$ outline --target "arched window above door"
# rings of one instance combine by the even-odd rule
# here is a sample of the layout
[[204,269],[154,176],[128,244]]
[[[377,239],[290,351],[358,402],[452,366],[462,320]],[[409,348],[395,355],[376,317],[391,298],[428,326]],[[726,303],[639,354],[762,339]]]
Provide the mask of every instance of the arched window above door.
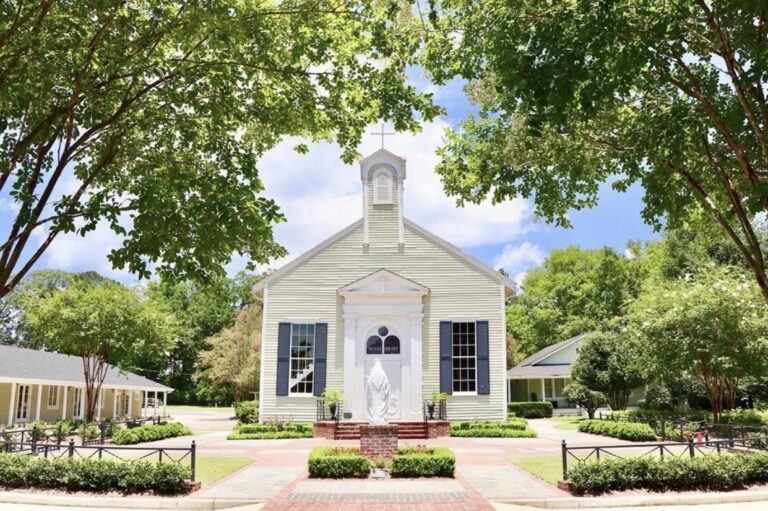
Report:
[[377,332],[369,337],[366,342],[366,354],[371,355],[384,354],[389,355],[396,354],[400,354],[400,341],[398,337],[394,335],[389,335],[389,329],[383,326],[377,329]]

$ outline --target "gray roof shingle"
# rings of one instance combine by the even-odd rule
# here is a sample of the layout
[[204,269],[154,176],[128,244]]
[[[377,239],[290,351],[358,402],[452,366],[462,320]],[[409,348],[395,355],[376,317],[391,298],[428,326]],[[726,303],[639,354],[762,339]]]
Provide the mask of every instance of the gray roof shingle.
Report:
[[557,351],[567,345],[577,341],[584,337],[587,334],[581,334],[574,337],[549,346],[539,351],[528,357],[512,368],[507,371],[507,378],[518,378],[529,377],[533,378],[550,377],[570,377],[571,371],[571,364],[551,365],[532,365],[537,361]]
[[[83,365],[79,357],[12,346],[0,345],[0,380],[24,380],[43,383],[50,381],[61,384],[84,385]],[[134,388],[138,390],[165,391],[174,391],[171,388],[130,372],[123,372],[111,365],[104,381],[104,386],[108,388]]]

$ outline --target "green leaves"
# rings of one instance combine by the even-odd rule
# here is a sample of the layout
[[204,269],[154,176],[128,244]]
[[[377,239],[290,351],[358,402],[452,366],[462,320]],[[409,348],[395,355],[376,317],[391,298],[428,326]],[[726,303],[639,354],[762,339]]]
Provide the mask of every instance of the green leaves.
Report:
[[[339,142],[346,162],[351,160],[366,125],[388,118],[398,130],[417,130],[417,118],[429,120],[440,112],[428,94],[419,94],[403,77],[422,39],[409,16],[410,4],[397,2],[303,0],[222,2],[138,0],[111,6],[92,1],[64,4],[46,2],[0,7],[0,191],[8,192],[20,209],[7,239],[0,243],[0,297],[16,285],[59,232],[89,233],[102,220],[124,240],[108,257],[112,264],[146,278],[152,270],[167,278],[204,280],[224,274],[222,268],[235,252],[263,264],[286,253],[272,238],[272,226],[284,219],[259,178],[258,158],[286,137]],[[43,230],[42,243],[30,235]]]

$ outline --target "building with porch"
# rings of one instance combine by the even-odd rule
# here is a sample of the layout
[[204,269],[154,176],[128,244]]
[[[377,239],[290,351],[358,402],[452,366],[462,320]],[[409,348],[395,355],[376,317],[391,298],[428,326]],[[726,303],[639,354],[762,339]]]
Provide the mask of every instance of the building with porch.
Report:
[[[424,422],[424,404],[436,391],[446,394],[446,419],[502,419],[506,418],[505,300],[514,293],[515,285],[510,279],[403,216],[403,200],[406,160],[382,148],[359,162],[364,217],[258,282],[254,290],[264,300],[261,357],[260,419],[289,417],[303,422],[317,419],[317,402],[327,388],[343,393],[343,421],[368,421],[375,405],[390,422]],[[375,373],[377,389],[372,393],[370,384]]]
[[[85,402],[85,386],[82,360],[78,357],[17,347],[0,345],[0,422],[10,426],[38,421],[52,422],[65,419],[83,419]],[[129,372],[123,372],[110,365],[102,387],[96,412],[96,419],[135,417],[164,414],[167,395],[174,389]],[[152,408],[146,409],[144,403],[152,402]]]
[[[563,389],[571,382],[571,366],[578,354],[579,346],[586,334],[582,334],[547,347],[528,357],[512,368],[507,371],[508,399],[510,402],[527,401],[551,401],[555,414],[578,412],[578,408],[566,400],[562,394]],[[629,397],[629,407],[637,407],[640,399],[644,398],[644,389],[635,389]]]

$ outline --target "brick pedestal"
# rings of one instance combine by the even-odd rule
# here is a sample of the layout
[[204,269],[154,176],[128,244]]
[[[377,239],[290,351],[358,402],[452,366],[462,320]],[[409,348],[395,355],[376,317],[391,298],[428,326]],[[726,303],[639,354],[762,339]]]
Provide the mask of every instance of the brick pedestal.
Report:
[[437,420],[435,421],[428,421],[428,438],[449,437],[450,435],[450,421]]
[[398,426],[393,424],[388,424],[384,425],[360,425],[361,439],[361,454],[369,458],[385,458],[390,459],[397,453],[398,443]]

